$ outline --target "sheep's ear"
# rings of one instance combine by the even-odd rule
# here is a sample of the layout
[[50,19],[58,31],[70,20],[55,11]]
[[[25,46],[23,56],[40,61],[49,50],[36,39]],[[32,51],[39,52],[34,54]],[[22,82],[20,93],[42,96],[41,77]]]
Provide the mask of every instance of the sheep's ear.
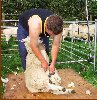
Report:
[[50,73],[48,76],[49,77],[51,77]]
[[53,84],[51,80],[49,78],[49,83],[52,84]]

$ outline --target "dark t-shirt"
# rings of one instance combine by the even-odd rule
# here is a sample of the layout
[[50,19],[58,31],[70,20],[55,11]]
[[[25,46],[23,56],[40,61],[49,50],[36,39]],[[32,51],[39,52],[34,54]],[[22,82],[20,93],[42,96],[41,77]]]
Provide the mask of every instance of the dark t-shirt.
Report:
[[19,22],[22,26],[27,32],[28,34],[25,34],[28,36],[29,35],[29,30],[28,21],[31,16],[36,15],[37,15],[41,18],[42,22],[42,34],[41,32],[40,36],[44,36],[46,34],[48,37],[48,33],[47,35],[46,31],[44,35],[44,23],[47,17],[48,17],[54,13],[46,9],[40,9],[42,8],[38,9],[31,9],[26,11],[22,14],[21,14],[19,18]]

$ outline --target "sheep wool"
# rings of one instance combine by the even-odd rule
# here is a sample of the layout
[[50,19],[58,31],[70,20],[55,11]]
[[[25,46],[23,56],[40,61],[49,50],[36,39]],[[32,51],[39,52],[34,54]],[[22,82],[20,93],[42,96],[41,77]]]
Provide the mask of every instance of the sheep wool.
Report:
[[3,29],[3,33],[5,36],[7,44],[8,44],[8,42],[12,35],[12,37],[17,37],[17,31],[18,27],[13,27],[9,28]]
[[[53,83],[59,85],[61,83],[61,79],[58,74],[57,71],[58,70],[55,70],[55,74],[51,76],[54,76],[52,77],[48,77],[49,73],[49,71],[46,71],[46,73],[42,67],[41,68],[41,63],[35,55],[31,49],[29,44],[30,38],[28,37],[24,39],[23,38],[23,42],[24,42],[28,53],[26,59],[26,65],[25,76],[25,80],[26,86],[30,92],[34,93],[35,92],[49,92],[49,86],[50,88],[49,83],[50,78],[52,82]],[[39,48],[46,61],[49,62],[49,58],[46,53],[45,48],[42,42],[40,40],[39,43]]]

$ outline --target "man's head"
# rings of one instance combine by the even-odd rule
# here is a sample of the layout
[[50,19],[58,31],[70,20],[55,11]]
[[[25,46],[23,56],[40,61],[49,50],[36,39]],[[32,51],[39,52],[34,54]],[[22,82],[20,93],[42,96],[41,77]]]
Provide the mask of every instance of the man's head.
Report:
[[50,15],[46,21],[46,32],[50,35],[56,35],[60,34],[63,30],[63,22],[62,18],[56,15],[51,15],[51,17]]

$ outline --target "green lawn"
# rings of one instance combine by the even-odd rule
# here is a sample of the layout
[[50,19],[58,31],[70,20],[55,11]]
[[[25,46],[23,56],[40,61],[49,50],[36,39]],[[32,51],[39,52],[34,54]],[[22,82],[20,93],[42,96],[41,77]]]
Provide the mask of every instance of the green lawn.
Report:
[[[66,39],[66,40],[61,42],[61,44],[57,60],[59,62],[66,62],[61,64],[56,63],[56,68],[58,69],[67,68],[71,68],[78,72],[78,73],[88,81],[94,85],[96,88],[97,86],[97,72],[96,74],[93,70],[93,64],[92,64],[89,62],[70,62],[71,61],[77,61],[83,59],[81,58],[86,59],[88,59],[88,53],[89,49],[87,49],[88,47],[88,43],[85,44],[85,43],[81,41],[77,41],[71,44],[71,40],[70,39]],[[6,50],[1,53],[5,55],[2,55],[2,77],[4,78],[10,73],[17,72],[21,72],[23,71],[22,68],[21,62],[18,50],[13,50],[9,51],[8,49],[18,49],[18,47],[13,45],[17,45],[17,41],[13,41],[17,39],[13,38],[12,37],[7,45],[5,41],[1,42],[1,46],[2,50]],[[4,87],[2,83],[1,89],[2,95],[4,92]],[[94,44],[92,44],[91,48],[93,48]],[[92,55],[94,54],[92,53],[91,53]],[[90,61],[93,62],[93,61],[94,60]],[[51,55],[50,58],[51,60]],[[97,62],[97,58],[96,61]],[[68,62],[66,61],[70,61]],[[96,64],[97,67],[97,63]]]

